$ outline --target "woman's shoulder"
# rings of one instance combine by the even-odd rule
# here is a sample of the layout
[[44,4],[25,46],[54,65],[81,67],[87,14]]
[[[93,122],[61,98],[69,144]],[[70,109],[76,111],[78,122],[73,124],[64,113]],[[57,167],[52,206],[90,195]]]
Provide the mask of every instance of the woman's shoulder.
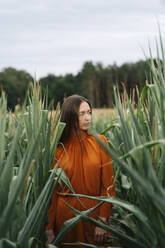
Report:
[[106,139],[105,135],[99,134],[97,134],[96,137],[100,138],[102,141],[107,142],[107,137]]
[[94,135],[89,135],[88,138],[95,143],[97,143],[98,145],[99,141],[100,139],[102,143],[103,142],[107,144],[108,142],[106,137],[105,136],[105,135],[100,134],[96,134]]
[[61,143],[60,142],[57,146],[55,154],[55,158],[58,159],[62,153],[64,149],[64,145]]

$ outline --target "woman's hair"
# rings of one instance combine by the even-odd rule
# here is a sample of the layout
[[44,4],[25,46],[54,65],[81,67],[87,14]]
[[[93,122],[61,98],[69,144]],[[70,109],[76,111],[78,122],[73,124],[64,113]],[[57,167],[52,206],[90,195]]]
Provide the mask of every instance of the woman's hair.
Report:
[[89,104],[91,111],[92,109],[92,107],[89,101],[85,97],[78,95],[75,94],[70,96],[65,99],[64,100],[61,111],[61,116],[60,120],[65,123],[66,123],[64,130],[60,139],[60,142],[64,143],[64,142],[68,141],[70,137],[72,132],[73,132],[77,135],[80,135],[79,120],[79,109],[82,102],[86,102]]

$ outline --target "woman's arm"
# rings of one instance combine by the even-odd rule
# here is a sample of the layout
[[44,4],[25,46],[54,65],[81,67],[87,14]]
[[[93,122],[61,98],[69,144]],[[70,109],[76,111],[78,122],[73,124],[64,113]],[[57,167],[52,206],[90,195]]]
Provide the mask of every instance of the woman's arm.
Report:
[[[109,196],[114,197],[116,196],[115,189],[115,184],[113,174],[112,160],[110,156],[105,150],[102,146],[101,148],[101,180],[100,185],[101,183],[101,189],[100,196]],[[104,217],[108,220],[110,216],[111,212],[111,205],[112,204],[104,202],[102,206],[100,206],[100,212],[99,216]],[[108,143],[105,136],[104,135],[100,135],[100,137],[108,146]]]
[[[97,226],[95,228],[94,239],[94,243],[97,245],[103,245],[106,239],[106,232],[107,234],[106,230],[103,229]],[[105,222],[106,222],[106,218],[102,217],[100,218]],[[101,222],[100,219],[99,221]]]

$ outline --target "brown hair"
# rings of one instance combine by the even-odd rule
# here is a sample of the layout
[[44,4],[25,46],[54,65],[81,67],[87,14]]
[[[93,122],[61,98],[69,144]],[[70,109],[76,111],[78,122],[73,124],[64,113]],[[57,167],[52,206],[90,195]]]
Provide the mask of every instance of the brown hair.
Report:
[[92,107],[89,101],[85,97],[78,95],[75,94],[70,96],[64,100],[61,111],[61,121],[67,124],[66,125],[64,129],[64,130],[60,139],[60,142],[64,143],[64,142],[68,141],[72,132],[73,132],[77,135],[80,135],[79,121],[78,118],[80,104],[85,101],[86,102],[89,104],[91,111],[92,109]]

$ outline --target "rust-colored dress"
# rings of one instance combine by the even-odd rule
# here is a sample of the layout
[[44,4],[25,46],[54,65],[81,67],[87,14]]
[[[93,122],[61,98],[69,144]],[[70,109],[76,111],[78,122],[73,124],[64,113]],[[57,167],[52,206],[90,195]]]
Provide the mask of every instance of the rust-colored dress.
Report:
[[[75,193],[93,196],[106,196],[108,195],[115,196],[115,190],[113,174],[112,161],[110,157],[100,145],[99,145],[94,136],[86,134],[88,132],[83,131],[80,139],[78,136],[72,135],[71,139],[65,144],[65,148],[61,144],[57,147],[54,166],[60,160],[59,166],[64,168],[65,173],[66,173],[75,192]],[[59,185],[53,194],[52,201],[48,211],[49,223],[46,229],[54,229],[55,235],[59,233],[63,223],[67,220],[75,216],[68,206],[65,205],[64,201],[75,208],[81,211],[86,210],[96,205],[98,202],[95,200],[80,198],[82,205],[74,196],[65,196],[65,193],[71,193],[65,185],[63,190]],[[80,221],[67,233],[61,242],[64,243],[77,242],[81,242],[93,244],[93,241],[95,226],[86,221]],[[96,209],[95,212],[90,214],[91,217],[97,219],[96,215],[108,219],[110,216],[111,208],[111,204],[107,203],[103,203],[103,205]],[[105,136],[101,135],[98,135],[102,140],[107,143]]]

